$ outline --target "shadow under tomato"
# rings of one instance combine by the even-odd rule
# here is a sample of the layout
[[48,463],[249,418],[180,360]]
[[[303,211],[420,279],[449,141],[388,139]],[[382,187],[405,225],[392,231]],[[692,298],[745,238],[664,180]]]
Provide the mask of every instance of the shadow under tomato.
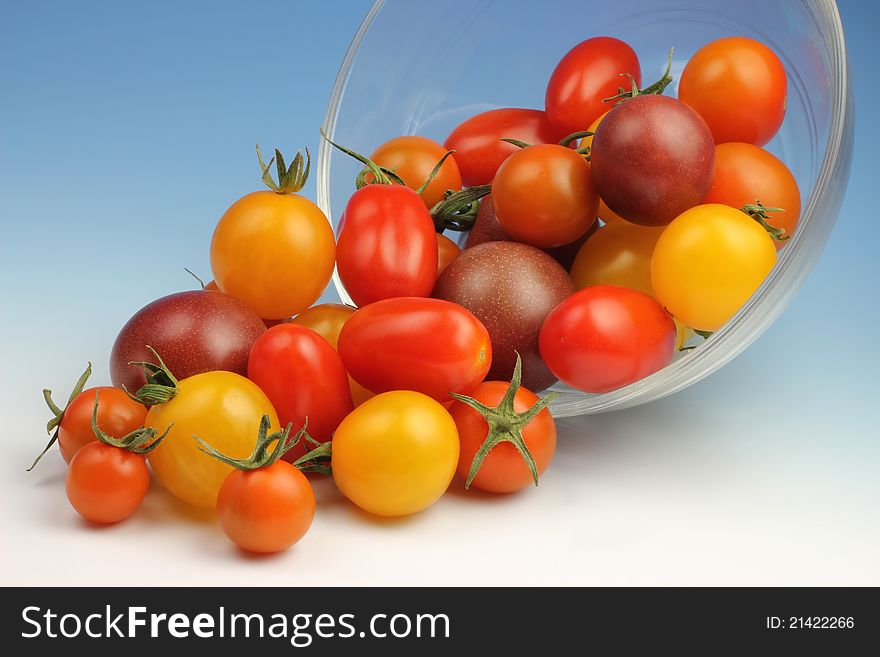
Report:
[[527,493],[533,486],[510,493],[495,493],[484,491],[473,486],[466,490],[463,478],[456,476],[447,491],[446,495],[482,504],[504,504],[512,501]]

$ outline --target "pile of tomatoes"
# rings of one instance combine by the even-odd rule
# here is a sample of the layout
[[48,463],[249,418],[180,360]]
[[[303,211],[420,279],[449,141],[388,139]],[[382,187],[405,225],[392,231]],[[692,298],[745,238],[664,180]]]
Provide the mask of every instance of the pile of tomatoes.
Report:
[[[785,69],[770,48],[740,36],[711,42],[696,53],[683,70],[677,99],[664,95],[670,75],[642,88],[640,61],[631,47],[618,39],[600,36],[580,43],[563,57],[548,80],[544,110],[499,108],[467,119],[441,144],[421,136],[401,136],[382,144],[368,157],[333,143],[363,164],[335,234],[320,208],[299,194],[309,175],[310,155],[299,154],[288,164],[278,150],[268,164],[256,149],[266,189],[243,196],[225,212],[214,231],[210,251],[214,280],[201,288],[165,296],[137,311],[121,330],[111,351],[111,386],[85,389],[88,369],[62,409],[43,391],[54,415],[48,427],[68,464],[67,493],[73,507],[93,523],[119,522],[135,512],[149,489],[150,471],[174,495],[192,505],[216,509],[220,527],[242,549],[267,553],[287,548],[306,534],[315,512],[314,481],[328,476],[353,504],[374,515],[399,516],[424,510],[442,496],[457,473],[469,486],[504,494],[535,484],[553,459],[557,430],[547,407],[555,394],[536,395],[560,381],[589,394],[612,391],[661,370],[698,333],[705,337],[725,323],[758,288],[797,225],[801,200],[795,179],[782,162],[762,148],[782,125],[786,101]],[[354,305],[316,304],[335,268]]]

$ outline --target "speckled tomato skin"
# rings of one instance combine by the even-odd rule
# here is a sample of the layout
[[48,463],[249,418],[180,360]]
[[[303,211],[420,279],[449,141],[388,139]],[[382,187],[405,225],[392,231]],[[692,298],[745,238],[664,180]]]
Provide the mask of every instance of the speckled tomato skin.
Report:
[[208,290],[192,290],[169,295],[152,302],[134,314],[121,330],[113,346],[110,361],[111,380],[116,387],[124,386],[133,392],[146,383],[142,369],[127,364],[132,361],[156,361],[146,346],[151,345],[161,356],[173,374],[179,379],[210,371],[225,370],[246,376],[249,353],[255,340],[267,330],[263,321],[249,306],[235,298],[220,292]]
[[456,303],[466,308],[486,326],[492,342],[493,361],[486,380],[510,381],[515,363],[515,350],[521,354],[523,365],[522,385],[533,391],[540,391],[552,385],[557,380],[542,361],[538,348],[538,338],[543,321],[550,311],[576,290],[573,282],[561,265],[546,253],[537,248],[514,242],[497,241],[483,243],[465,250],[439,277],[432,296]]
[[593,177],[599,195],[611,210],[630,222],[650,226],[666,225],[685,210],[700,204],[709,192],[714,174],[715,145],[711,132],[703,119],[692,109],[677,99],[655,95],[644,95],[627,100],[610,111],[597,127],[590,152]]
[[[504,231],[497,220],[491,194],[482,199],[474,224],[468,234],[465,244],[466,249],[484,243],[494,241],[514,241]],[[544,250],[556,260],[566,271],[570,269],[580,248],[586,241],[599,227],[599,223],[597,219],[582,237],[568,244]]]

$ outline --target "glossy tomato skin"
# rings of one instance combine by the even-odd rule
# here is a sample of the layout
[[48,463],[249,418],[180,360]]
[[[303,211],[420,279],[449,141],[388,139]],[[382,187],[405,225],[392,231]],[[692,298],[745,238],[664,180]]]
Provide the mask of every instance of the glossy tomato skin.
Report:
[[630,78],[621,76],[627,73],[633,76],[637,84],[641,86],[641,71],[639,61],[633,49],[627,43],[615,38],[603,36],[588,39],[575,46],[558,63],[551,76],[546,90],[545,105],[546,113],[552,124],[567,135],[587,129],[593,121],[609,108],[603,100],[616,95],[621,87],[628,88]]
[[522,384],[531,390],[540,391],[555,383],[556,379],[543,362],[538,349],[538,336],[543,322],[550,311],[576,290],[567,273],[553,258],[536,248],[513,242],[487,242],[466,250],[438,279],[433,295],[460,305],[470,311],[486,328],[492,342],[492,366],[487,375],[488,379],[510,381],[518,352],[522,359]]
[[409,391],[394,391],[378,395],[362,404],[342,422],[334,438],[332,468],[334,480],[341,492],[363,510],[376,515],[390,517],[412,514],[427,508],[443,495],[454,476],[459,458],[459,439],[455,423],[442,405],[421,393]]
[[311,201],[296,194],[280,194],[270,191],[257,191],[242,197],[231,206],[221,218],[214,232],[210,248],[211,265],[215,280],[222,291],[244,301],[265,319],[285,319],[309,307],[325,289],[333,272],[335,247],[332,230],[323,212]]
[[617,223],[604,226],[591,236],[578,252],[571,269],[571,277],[578,290],[593,285],[612,285],[636,290],[654,296],[651,281],[651,259],[654,247],[664,228],[641,226],[622,221]]
[[704,204],[684,212],[667,227],[656,244],[652,258],[652,283],[658,301],[679,320],[691,328],[707,331],[715,331],[731,318],[758,288],[776,263],[776,249],[772,239],[763,227],[740,210],[719,204]]
[[[394,138],[380,145],[369,158],[377,164],[392,170],[399,175],[410,189],[417,190],[427,181],[434,168],[448,151],[442,145],[430,139],[420,136],[411,135]],[[428,210],[442,200],[447,190],[457,191],[462,188],[462,178],[454,155],[446,159],[435,177],[422,192],[421,196]]]
[[337,347],[338,337],[343,325],[357,309],[344,304],[328,303],[314,306],[293,318],[292,323],[311,329],[323,337],[335,348]]
[[[511,493],[534,485],[534,480],[519,451],[510,442],[501,442],[491,450],[483,462],[471,485],[481,490],[494,493]],[[489,427],[487,421],[479,412],[458,400],[448,408],[458,431],[460,442],[460,453],[457,471],[460,477],[466,481],[474,458],[488,435]],[[522,430],[522,436],[535,461],[539,477],[546,471],[552,461],[556,447],[556,426],[550,411],[545,408]],[[499,404],[510,386],[509,381],[485,381],[470,396],[493,409]],[[518,413],[525,412],[539,401],[539,397],[526,388],[520,388],[514,398],[514,410]]]
[[706,120],[716,143],[745,142],[760,146],[766,144],[776,133],[783,122],[787,103],[787,80],[783,64],[772,50],[760,42],[744,37],[727,37],[712,42],[704,46],[693,55],[681,74],[678,97],[697,111]]
[[462,181],[465,186],[483,185],[491,183],[500,165],[513,153],[517,151],[518,147],[500,140],[504,138],[516,139],[529,144],[555,144],[570,133],[553,127],[544,111],[531,109],[504,108],[483,112],[468,119],[455,128],[445,141],[445,149],[455,151],[454,157],[460,169]]
[[277,415],[269,399],[256,384],[242,376],[229,372],[218,371],[199,374],[180,381],[178,394],[168,402],[150,407],[144,426],[152,427],[161,432],[174,423],[166,438],[149,455],[148,459],[157,478],[170,492],[185,502],[204,508],[214,508],[218,492],[224,480],[233,468],[202,452],[193,437],[197,436],[224,454],[234,458],[245,458],[251,454],[263,415],[269,415],[272,432],[280,428]]
[[352,195],[345,209],[344,222],[337,245],[337,265],[339,277],[355,304],[360,307],[384,299],[406,296],[429,296],[437,274],[438,245],[431,216],[418,194],[405,186],[371,184],[360,189]]
[[78,513],[91,522],[103,524],[112,524],[130,517],[141,504],[149,489],[150,477],[143,457],[130,451],[97,441],[85,445],[73,456],[66,477],[66,490],[69,501]]
[[508,158],[500,167],[492,185],[492,194],[495,213],[502,230],[515,240],[541,248],[557,247],[568,244],[582,237],[594,223],[598,206],[598,199],[589,163],[575,151],[559,145],[536,145],[522,149]]
[[456,243],[444,235],[437,233],[438,253],[438,268],[437,275],[439,276],[446,268],[450,264],[461,254],[461,250]]
[[[793,175],[783,162],[767,151],[755,145],[746,143],[723,143],[716,146],[715,169],[712,185],[704,203],[719,203],[740,209],[747,204],[753,204],[759,199],[765,206],[784,208],[783,212],[771,213],[770,223],[776,227],[784,229],[786,235],[791,236],[795,232],[801,211],[801,198],[799,188]],[[788,242],[776,240],[775,244],[778,250]]]
[[[329,442],[338,424],[354,408],[346,369],[338,353],[326,339],[311,329],[292,323],[273,327],[256,341],[250,355],[247,377],[257,384],[268,397],[276,411],[281,425],[291,424],[293,432],[298,430],[308,418],[308,432],[316,441]],[[307,445],[302,442],[284,455],[287,460],[294,460],[308,451]]]
[[339,337],[339,352],[348,371],[355,380],[368,389],[377,393],[396,390],[411,390],[423,393],[438,401],[449,401],[449,392],[467,393],[484,379],[492,363],[491,341],[485,326],[467,310],[451,302],[429,298],[401,297],[378,302],[360,309],[345,324]]
[[[491,194],[482,199],[475,221],[466,238],[465,249],[473,247],[486,242],[501,241],[512,241],[511,237],[502,229],[495,213],[494,204]],[[599,225],[598,221],[594,220],[587,232],[579,238],[568,244],[542,250],[555,259],[566,270],[570,269],[576,255],[583,244],[593,232],[598,229]]]
[[85,445],[97,440],[91,425],[95,402],[97,393],[99,399],[97,421],[98,427],[108,435],[114,438],[121,438],[143,426],[148,410],[141,404],[132,400],[122,389],[106,386],[83,390],[66,408],[63,419],[59,426],[58,443],[63,459],[69,464],[76,453]]
[[243,302],[219,291],[193,290],[173,294],[154,301],[140,310],[125,324],[114,343],[110,359],[110,372],[113,385],[135,392],[146,382],[142,368],[129,365],[131,361],[154,362],[155,358],[146,346],[152,346],[160,355],[177,378],[182,379],[204,372],[220,370],[232,371],[242,375],[246,373],[248,356],[253,343],[267,329],[258,314]]
[[302,473],[286,461],[279,461],[269,466],[250,471],[234,470],[224,481],[217,496],[217,517],[221,528],[234,544],[246,551],[257,553],[275,553],[285,550],[301,539],[307,532],[313,520],[315,509],[315,497],[310,483]]
[[549,314],[542,328],[539,341],[541,354],[548,366],[559,379],[580,390],[591,393],[609,392],[639,380],[663,368],[672,361],[676,342],[676,328],[672,318],[656,300],[638,291],[612,286],[593,286],[577,291]]
[[[336,349],[338,345],[338,337],[343,325],[354,313],[356,309],[348,305],[327,303],[315,306],[294,318],[293,323],[312,329],[324,338]],[[375,394],[356,382],[349,376],[349,384],[353,402],[356,407]]]
[[715,148],[711,133],[702,118],[687,105],[675,99],[657,95],[643,95],[630,99],[611,110],[600,123],[593,138],[591,154],[592,172],[599,195],[611,210],[630,222],[652,226],[665,225],[685,210],[702,202],[710,188],[714,169]]

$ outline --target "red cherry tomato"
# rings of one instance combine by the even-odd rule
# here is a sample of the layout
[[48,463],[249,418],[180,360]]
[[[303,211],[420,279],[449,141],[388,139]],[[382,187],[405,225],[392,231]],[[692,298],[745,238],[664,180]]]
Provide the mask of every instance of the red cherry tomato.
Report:
[[347,292],[358,306],[393,297],[410,296],[430,296],[437,273],[438,246],[433,221],[421,197],[410,188],[399,185],[370,184],[360,189],[352,195],[345,209],[344,222],[337,244],[337,267],[339,276]]
[[454,156],[460,171],[463,184],[467,186],[489,184],[505,159],[518,150],[516,146],[500,140],[506,138],[516,139],[529,144],[557,143],[570,133],[552,126],[545,112],[532,109],[505,108],[487,111],[474,116],[463,122],[451,132],[444,144],[446,149],[455,151]]
[[[435,167],[449,150],[438,143],[424,137],[411,135],[394,138],[380,145],[369,158],[377,164],[392,170],[403,179],[407,187],[417,191],[427,180]],[[429,209],[443,200],[446,190],[459,191],[462,187],[462,179],[454,155],[446,159],[433,180],[427,186],[420,195]]]
[[[795,178],[783,162],[767,151],[753,144],[732,142],[719,144],[716,148],[714,180],[704,203],[718,203],[737,208],[760,200],[764,206],[784,208],[783,212],[772,213],[770,221],[774,226],[785,230],[785,234],[791,236],[795,231],[801,212],[801,201],[800,192]],[[778,250],[787,241],[774,241]]]
[[141,404],[132,400],[122,389],[103,386],[84,390],[67,407],[59,427],[58,444],[64,460],[69,464],[76,453],[84,446],[96,440],[91,423],[97,393],[100,398],[97,422],[100,429],[113,438],[121,438],[143,426],[148,410]]
[[620,88],[629,88],[631,83],[628,77],[622,77],[621,73],[632,75],[637,84],[641,86],[641,71],[638,58],[631,47],[619,39],[604,36],[587,39],[570,50],[558,63],[551,76],[546,90],[545,109],[551,123],[566,135],[585,130],[602,114],[609,109],[609,104],[602,101],[617,94]]
[[[501,442],[489,452],[470,484],[482,490],[495,493],[509,493],[534,485],[533,478],[522,456],[511,442]],[[460,477],[466,480],[475,456],[488,435],[489,427],[485,418],[471,407],[457,400],[448,409],[457,427],[460,441],[460,453],[457,471]],[[539,476],[544,473],[552,460],[556,447],[556,427],[550,412],[545,408],[532,419],[522,430],[522,436],[535,461]],[[488,381],[481,384],[470,396],[490,408],[498,406],[510,386],[509,382]],[[514,398],[514,412],[519,413],[525,412],[540,400],[537,395],[525,388],[519,388]]]
[[559,379],[580,390],[592,393],[608,392],[637,381],[665,367],[673,358],[676,339],[676,329],[672,318],[657,301],[644,293],[624,288],[604,285],[585,288],[568,297],[548,315],[541,330],[539,344],[541,355],[548,367]]
[[315,510],[315,497],[309,481],[298,469],[284,461],[277,461],[271,465],[247,471],[235,470],[228,475],[220,488],[217,499],[217,517],[222,530],[241,549],[258,553],[273,553],[285,550],[303,537],[311,525]]
[[436,299],[405,297],[385,300],[359,309],[343,326],[338,343],[339,352],[351,376],[366,388],[377,393],[396,390],[410,390],[420,392],[440,401],[449,401],[449,391],[467,394],[483,380],[491,365],[492,353],[489,334],[481,322],[463,307],[450,302]]
[[[95,440],[82,447],[71,460],[66,479],[66,488],[68,499],[76,511],[92,522],[106,524],[115,523],[130,517],[141,504],[149,488],[150,477],[145,460],[142,455]],[[105,393],[101,392],[99,409],[105,405]]]
[[529,146],[510,156],[499,169],[492,186],[492,195],[495,213],[501,229],[515,240],[541,248],[556,247],[569,244],[584,235],[594,223],[598,207],[598,199],[589,163],[575,151],[559,145]]
[[678,97],[698,112],[708,124],[716,143],[741,142],[763,145],[774,136],[783,122],[787,101],[787,83],[785,69],[776,54],[764,44],[746,37],[727,37],[712,42],[698,50],[688,62],[681,74]]
[[[260,387],[272,403],[282,426],[292,422],[294,431],[301,427],[307,417],[309,435],[321,442],[329,441],[341,420],[354,409],[346,369],[338,353],[326,339],[314,331],[298,324],[290,323],[276,326],[266,331],[254,344],[248,364],[248,377]],[[285,454],[285,458],[293,460],[304,454],[308,447],[304,441]]]

